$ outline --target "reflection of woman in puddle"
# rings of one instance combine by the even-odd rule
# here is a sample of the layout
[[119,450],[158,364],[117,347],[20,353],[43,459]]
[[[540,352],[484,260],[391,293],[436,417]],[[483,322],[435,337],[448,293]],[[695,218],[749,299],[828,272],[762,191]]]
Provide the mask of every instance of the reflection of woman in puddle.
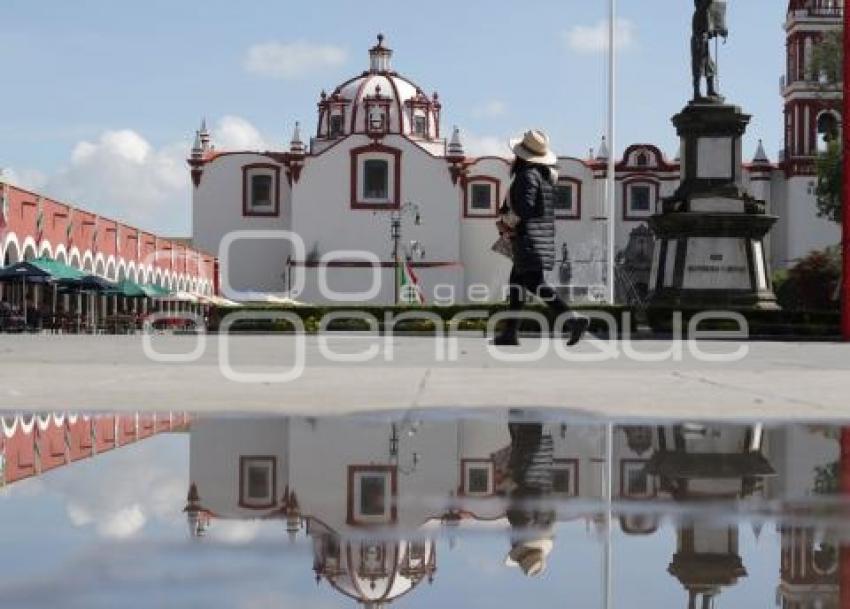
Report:
[[552,494],[553,444],[551,436],[543,433],[543,425],[538,423],[509,423],[511,446],[507,472],[510,480],[509,500],[507,516],[511,526],[511,549],[505,561],[506,566],[519,567],[526,576],[537,576],[545,570],[547,558],[553,547],[553,525],[555,517],[554,510],[540,505]]

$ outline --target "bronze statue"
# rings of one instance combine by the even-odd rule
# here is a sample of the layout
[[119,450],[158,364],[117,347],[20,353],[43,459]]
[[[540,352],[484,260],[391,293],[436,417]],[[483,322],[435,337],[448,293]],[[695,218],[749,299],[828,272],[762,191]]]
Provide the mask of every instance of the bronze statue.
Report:
[[[717,67],[710,51],[710,40],[722,37],[726,40],[728,36],[728,30],[726,26],[726,0],[695,0],[695,11],[693,19],[693,30],[691,42],[694,100],[702,100],[707,98],[713,100],[722,99],[717,90]],[[701,95],[701,81],[704,76],[707,83],[706,98]]]

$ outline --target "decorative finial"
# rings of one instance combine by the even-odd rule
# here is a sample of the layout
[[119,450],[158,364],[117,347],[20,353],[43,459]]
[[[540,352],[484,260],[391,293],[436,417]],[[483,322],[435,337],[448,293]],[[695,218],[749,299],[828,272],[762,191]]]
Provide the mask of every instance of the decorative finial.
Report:
[[602,161],[603,160],[608,160],[609,156],[609,152],[607,144],[607,140],[605,136],[603,136],[595,159]]
[[461,140],[460,131],[458,127],[454,125],[451,139],[448,146],[448,157],[462,157],[466,155]]
[[200,128],[198,132],[196,132],[197,138],[200,143],[200,147],[199,147],[202,152],[208,152],[211,148],[211,138],[210,133],[207,127],[206,117],[202,117]]
[[192,158],[201,158],[203,151],[203,145],[201,139],[200,131],[196,131],[194,141],[192,148],[191,153]]
[[384,36],[382,33],[378,33],[377,38],[379,48],[381,46],[383,46]]
[[[306,152],[306,148],[304,144],[301,139],[300,126],[300,122],[296,121],[292,137],[290,144],[290,152],[294,155],[304,155]],[[288,493],[288,487],[287,490]]]
[[759,139],[757,149],[753,161],[754,164],[769,164],[769,159],[765,151],[762,139]]

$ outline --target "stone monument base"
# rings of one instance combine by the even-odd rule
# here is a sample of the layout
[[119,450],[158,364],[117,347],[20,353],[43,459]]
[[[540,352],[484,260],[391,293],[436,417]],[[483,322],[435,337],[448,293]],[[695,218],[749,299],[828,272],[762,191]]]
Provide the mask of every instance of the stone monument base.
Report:
[[771,309],[777,307],[764,248],[764,239],[778,218],[766,214],[764,203],[753,198],[742,189],[742,137],[750,118],[736,106],[703,100],[691,102],[673,121],[681,140],[681,185],[673,196],[663,201],[662,213],[653,216],[649,223],[657,238],[653,257],[649,300],[651,306],[699,308],[756,308]]
[[728,213],[685,212],[655,215],[650,223],[657,237],[654,253],[650,284],[653,288],[650,297],[650,306],[693,308],[748,308],[777,309],[762,241],[776,220],[771,216]]

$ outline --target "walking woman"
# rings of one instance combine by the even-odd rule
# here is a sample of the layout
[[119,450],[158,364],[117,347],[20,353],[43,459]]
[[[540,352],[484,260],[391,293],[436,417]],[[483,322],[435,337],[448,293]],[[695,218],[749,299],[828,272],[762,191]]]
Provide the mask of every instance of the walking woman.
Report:
[[[544,272],[554,269],[555,254],[554,186],[557,181],[557,174],[553,167],[558,159],[550,149],[548,137],[540,130],[529,130],[520,140],[511,140],[511,147],[515,155],[512,171],[513,180],[507,202],[508,209],[504,209],[497,226],[501,235],[511,238],[513,266],[510,276],[509,307],[512,312],[522,310],[525,290],[544,300],[558,316],[569,311],[569,307],[544,279]],[[495,339],[493,344],[505,346],[518,344],[519,318],[506,320],[505,326]],[[588,326],[588,319],[573,317],[564,325],[570,332],[568,344],[573,345],[578,343]]]

